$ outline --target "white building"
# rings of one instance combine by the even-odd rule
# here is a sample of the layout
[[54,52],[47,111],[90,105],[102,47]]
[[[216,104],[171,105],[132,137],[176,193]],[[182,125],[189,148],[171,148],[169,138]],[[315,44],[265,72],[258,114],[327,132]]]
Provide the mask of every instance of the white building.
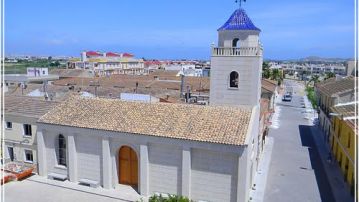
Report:
[[[237,9],[219,31],[219,46],[212,49],[211,106],[132,102],[110,99],[71,97],[40,118],[38,122],[37,139],[39,175],[50,178],[56,178],[94,186],[101,186],[106,189],[119,189],[117,184],[131,185],[141,196],[147,197],[156,193],[175,194],[186,196],[196,201],[235,201],[240,202],[249,200],[248,195],[257,163],[259,128],[259,102],[261,90],[261,79],[262,49],[259,43],[259,29],[255,27],[243,9]],[[240,42],[241,47],[234,47]]]
[[5,153],[4,157],[5,163],[11,161],[24,163],[36,166],[37,164],[36,152],[37,148],[36,143],[36,136],[37,130],[36,121],[43,115],[56,105],[59,102],[51,101],[44,101],[43,99],[39,99],[25,96],[5,96],[4,123],[5,127],[4,134]]
[[328,64],[330,65],[322,64],[305,64],[301,65],[297,64],[285,64],[281,65],[283,69],[287,71],[292,72],[302,73],[304,71],[308,73],[306,74],[323,74],[331,72],[335,74],[344,75],[346,74],[346,67],[342,64]]
[[48,68],[34,67],[31,67],[27,68],[27,76],[36,77],[47,76],[48,74]]
[[81,59],[71,59],[68,64],[68,68],[88,69],[98,76],[104,76],[112,74],[128,74],[139,75],[148,74],[148,70],[144,66],[144,61],[141,59],[136,59],[132,54],[126,53],[116,53],[110,52],[104,53],[92,51],[86,51],[81,53]]

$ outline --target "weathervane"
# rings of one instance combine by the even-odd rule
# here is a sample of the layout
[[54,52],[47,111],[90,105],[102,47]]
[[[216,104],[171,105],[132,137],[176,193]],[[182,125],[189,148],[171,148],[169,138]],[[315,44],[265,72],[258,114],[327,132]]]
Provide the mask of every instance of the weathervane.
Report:
[[242,1],[245,2],[247,1],[245,0],[235,0],[235,3],[238,3],[239,1],[239,8],[241,8]]

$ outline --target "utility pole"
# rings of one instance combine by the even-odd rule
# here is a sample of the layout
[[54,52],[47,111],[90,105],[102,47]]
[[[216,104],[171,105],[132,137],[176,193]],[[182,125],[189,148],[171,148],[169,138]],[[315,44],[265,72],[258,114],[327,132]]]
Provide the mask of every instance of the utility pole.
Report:
[[181,78],[180,93],[180,98],[183,98],[184,84],[184,77],[185,77],[183,72],[180,74]]

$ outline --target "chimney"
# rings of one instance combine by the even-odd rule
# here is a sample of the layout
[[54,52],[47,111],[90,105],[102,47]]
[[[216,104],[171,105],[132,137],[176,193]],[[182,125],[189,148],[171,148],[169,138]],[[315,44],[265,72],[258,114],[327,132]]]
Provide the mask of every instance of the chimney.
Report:
[[180,93],[180,98],[184,97],[183,96],[184,84],[184,74],[182,73],[179,75],[181,76],[181,80]]

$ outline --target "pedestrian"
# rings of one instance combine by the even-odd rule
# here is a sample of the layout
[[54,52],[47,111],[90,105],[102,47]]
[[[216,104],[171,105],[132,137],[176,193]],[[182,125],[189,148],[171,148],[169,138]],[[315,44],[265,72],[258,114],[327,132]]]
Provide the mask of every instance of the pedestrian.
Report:
[[330,151],[328,154],[327,162],[329,163],[332,163],[332,155]]

